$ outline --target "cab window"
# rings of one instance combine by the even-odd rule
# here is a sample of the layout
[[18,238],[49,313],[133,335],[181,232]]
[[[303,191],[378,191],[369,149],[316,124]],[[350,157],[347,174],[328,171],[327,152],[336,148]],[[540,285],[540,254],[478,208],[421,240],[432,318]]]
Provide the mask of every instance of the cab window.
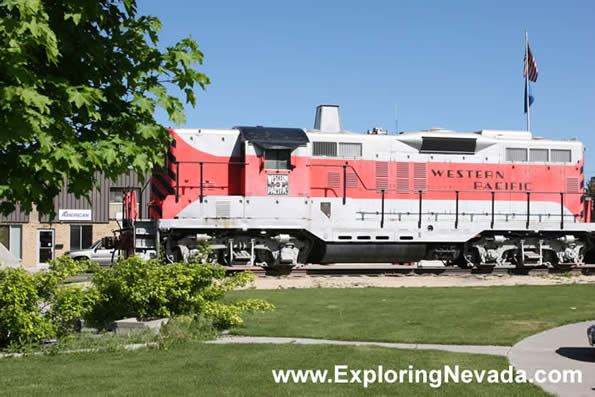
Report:
[[291,170],[290,157],[290,150],[286,150],[282,149],[281,150],[267,149],[265,152],[265,169],[270,170]]

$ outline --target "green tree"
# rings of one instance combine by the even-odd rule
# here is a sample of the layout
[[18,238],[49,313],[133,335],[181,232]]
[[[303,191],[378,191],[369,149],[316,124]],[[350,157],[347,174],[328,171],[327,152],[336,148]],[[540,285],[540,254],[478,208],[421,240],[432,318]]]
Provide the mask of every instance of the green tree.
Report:
[[202,63],[203,55],[191,36],[163,50],[157,47],[161,22],[155,17],[137,15],[136,0],[71,0],[53,1],[31,0],[0,0],[0,167],[0,211],[6,214],[14,210],[17,203],[26,211],[30,211],[33,203],[41,213],[54,215],[53,200],[67,179],[69,192],[85,197],[96,184],[97,170],[114,179],[131,167],[140,174],[161,163],[169,135],[164,127],[156,122],[153,115],[157,106],[165,109],[171,121],[176,124],[184,121],[184,103],[196,106],[195,88],[209,84],[209,78],[195,68]]

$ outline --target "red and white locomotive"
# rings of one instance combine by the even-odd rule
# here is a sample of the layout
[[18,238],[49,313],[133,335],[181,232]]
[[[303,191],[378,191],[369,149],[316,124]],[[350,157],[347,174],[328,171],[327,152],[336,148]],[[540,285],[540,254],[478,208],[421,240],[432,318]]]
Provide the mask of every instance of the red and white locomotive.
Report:
[[243,127],[228,129],[173,129],[165,168],[153,172],[151,214],[155,222],[160,246],[171,261],[186,258],[202,243],[209,240],[221,263],[283,268],[303,263],[346,263],[412,262],[427,259],[465,266],[489,266],[543,264],[559,267],[582,263],[586,250],[591,247],[590,201],[584,199],[583,144],[575,140],[555,141],[532,136],[530,132],[485,130],[471,133],[461,133],[440,129],[390,135],[376,128],[365,134],[343,131],[340,126],[338,106],[321,104],[317,109],[314,129]]

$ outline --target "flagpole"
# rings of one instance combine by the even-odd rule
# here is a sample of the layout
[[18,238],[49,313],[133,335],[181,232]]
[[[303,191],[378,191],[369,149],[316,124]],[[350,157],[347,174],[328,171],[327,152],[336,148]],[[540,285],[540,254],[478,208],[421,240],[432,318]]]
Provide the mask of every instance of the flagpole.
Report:
[[527,131],[530,131],[530,111],[529,88],[529,73],[528,68],[529,70],[528,47],[528,34],[526,30],[525,39],[525,60],[524,64],[525,72],[525,105],[527,112]]
[[397,108],[397,104],[395,104],[394,109],[395,127],[395,132],[397,136],[399,134],[398,127],[398,117]]

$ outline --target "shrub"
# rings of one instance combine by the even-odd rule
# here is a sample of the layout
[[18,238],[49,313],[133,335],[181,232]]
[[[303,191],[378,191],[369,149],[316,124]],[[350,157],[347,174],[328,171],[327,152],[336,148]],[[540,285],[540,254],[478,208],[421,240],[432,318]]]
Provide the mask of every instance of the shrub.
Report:
[[[146,260],[136,257],[121,259],[115,267],[103,269],[86,261],[78,262],[68,257],[62,257],[50,262],[50,271],[31,274],[23,269],[10,269],[0,270],[0,348],[10,346],[15,349],[37,344],[46,339],[60,338],[72,333],[76,319],[84,318],[92,325],[102,328],[116,320],[129,317],[144,319],[167,317],[174,319],[166,331],[174,340],[197,339],[199,335],[207,335],[216,328],[222,328],[242,322],[241,316],[242,312],[272,310],[272,305],[261,299],[250,299],[227,303],[220,302],[226,292],[248,284],[255,276],[250,272],[228,276],[222,266],[208,262],[209,253],[206,249],[203,254],[186,262],[164,265],[161,259]],[[94,269],[93,285],[84,288],[64,284],[65,278]]]
[[116,267],[98,270],[92,280],[99,296],[97,303],[87,317],[91,324],[98,327],[103,327],[116,320],[129,317],[135,317],[142,320],[162,317],[191,316],[202,314],[211,316],[215,325],[219,328],[241,323],[241,312],[260,310],[270,310],[274,307],[265,301],[256,299],[229,303],[219,302],[226,292],[248,284],[255,276],[247,272],[228,276],[222,266],[210,263],[204,263],[204,257],[195,257],[185,262],[163,265],[161,259],[144,260],[139,257],[131,257],[119,261]]
[[11,346],[15,348],[36,344],[45,339],[54,338],[61,336],[69,332],[75,319],[84,316],[92,307],[96,299],[96,291],[92,288],[84,290],[79,287],[61,287],[63,281],[68,277],[88,269],[89,263],[78,263],[67,257],[62,257],[50,262],[50,271],[32,274],[21,268],[12,268],[0,270],[0,347]]

